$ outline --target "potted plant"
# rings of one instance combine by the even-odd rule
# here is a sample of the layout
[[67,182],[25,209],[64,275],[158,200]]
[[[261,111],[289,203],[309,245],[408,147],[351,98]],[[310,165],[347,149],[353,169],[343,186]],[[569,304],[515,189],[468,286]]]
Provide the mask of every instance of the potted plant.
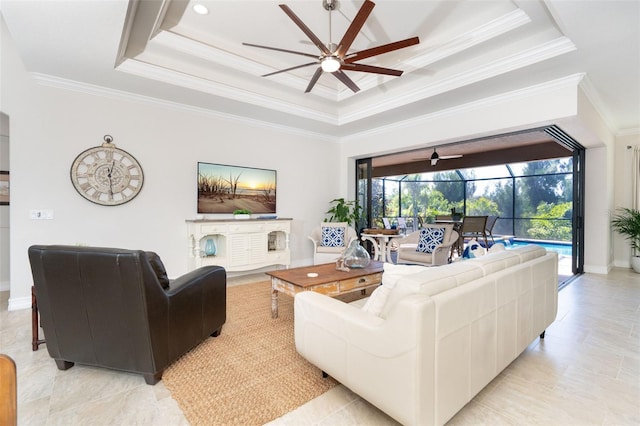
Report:
[[234,213],[234,219],[249,219],[252,212],[246,209],[236,209],[238,210],[234,210],[233,215]]
[[635,272],[640,273],[640,210],[628,208],[620,208],[611,223],[614,230],[630,241],[632,250],[631,265]]
[[333,200],[329,203],[333,204],[326,213],[331,216],[329,218],[325,218],[324,222],[345,222],[357,228],[357,225],[359,221],[362,208],[359,205],[357,201],[348,201],[343,198],[338,198]]
[[451,216],[453,221],[461,221],[464,213],[458,212],[457,213],[455,207],[451,209]]

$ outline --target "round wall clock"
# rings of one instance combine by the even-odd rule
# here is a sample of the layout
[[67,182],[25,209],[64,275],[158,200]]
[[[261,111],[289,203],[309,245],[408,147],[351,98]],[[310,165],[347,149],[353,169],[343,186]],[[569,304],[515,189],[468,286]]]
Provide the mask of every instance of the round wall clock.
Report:
[[109,135],[105,135],[103,145],[88,149],[78,155],[71,166],[70,174],[72,183],[79,194],[88,200],[97,204],[109,206],[124,204],[137,196],[142,188],[144,179],[142,168],[136,159],[129,153],[116,147],[112,142],[113,138]]

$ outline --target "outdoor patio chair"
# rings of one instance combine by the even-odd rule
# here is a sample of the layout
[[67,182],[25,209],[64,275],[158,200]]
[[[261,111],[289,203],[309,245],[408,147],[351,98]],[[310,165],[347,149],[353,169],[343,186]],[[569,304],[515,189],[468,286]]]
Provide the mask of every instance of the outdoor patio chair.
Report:
[[[452,248],[458,239],[458,233],[454,231],[452,224],[427,224],[420,230],[411,233],[404,237],[397,240],[398,247],[397,254],[397,264],[418,264],[426,266],[435,266],[447,264],[450,260],[452,252]],[[431,231],[425,233],[422,230]]]
[[491,238],[492,242],[492,244],[495,244],[494,235],[493,237],[492,231],[499,216],[488,216],[487,218],[485,230],[486,235]]
[[461,250],[464,245],[465,238],[476,238],[479,242],[479,238],[483,238],[485,243],[485,247],[488,247],[488,240],[486,232],[486,225],[488,216],[464,216],[461,229],[459,246]]
[[397,220],[397,227],[400,231],[402,233],[406,233],[407,227],[406,219],[403,217],[398,217]]

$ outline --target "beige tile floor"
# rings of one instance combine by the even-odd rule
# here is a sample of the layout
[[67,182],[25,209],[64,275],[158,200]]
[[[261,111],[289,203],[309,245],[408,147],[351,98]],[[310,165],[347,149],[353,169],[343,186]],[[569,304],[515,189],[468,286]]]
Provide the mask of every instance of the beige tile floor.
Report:
[[[607,275],[585,274],[560,291],[558,318],[548,329],[544,341],[537,340],[449,422],[453,425],[488,424],[526,425],[640,425],[640,276],[627,269],[617,268]],[[161,382],[155,386],[147,386],[141,376],[78,366],[64,372],[58,371],[43,346],[36,352],[31,351],[30,310],[7,312],[7,292],[0,292],[0,352],[10,355],[17,362],[19,425],[175,425],[188,424],[178,406]],[[270,425],[391,425],[395,422],[341,385],[275,421]],[[230,284],[239,284],[257,277],[230,279]]]

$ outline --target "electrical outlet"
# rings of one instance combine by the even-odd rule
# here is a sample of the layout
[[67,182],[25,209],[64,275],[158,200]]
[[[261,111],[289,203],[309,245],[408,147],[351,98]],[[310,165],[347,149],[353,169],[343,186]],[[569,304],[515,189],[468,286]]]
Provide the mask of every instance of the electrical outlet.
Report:
[[30,219],[33,220],[53,220],[54,216],[53,210],[49,209],[45,209],[43,210],[30,210],[29,215]]

